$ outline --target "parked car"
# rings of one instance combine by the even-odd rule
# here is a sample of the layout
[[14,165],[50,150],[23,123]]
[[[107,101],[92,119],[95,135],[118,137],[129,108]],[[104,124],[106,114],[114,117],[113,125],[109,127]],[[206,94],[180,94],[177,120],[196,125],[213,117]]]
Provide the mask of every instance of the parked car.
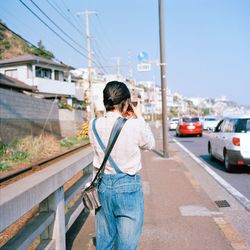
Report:
[[202,136],[203,130],[202,124],[199,117],[197,116],[184,116],[180,118],[176,129],[176,136],[194,135],[197,135]]
[[225,118],[220,121],[216,127],[214,132],[210,134],[210,138],[208,142],[208,152],[211,159],[216,158],[224,162],[225,167],[228,172],[232,172],[237,166],[242,165],[246,165],[250,167],[250,115],[245,115],[243,116],[234,116]]
[[209,130],[214,131],[214,130],[216,127],[219,121],[219,120],[216,119],[218,118],[211,116],[208,116],[204,117],[202,124],[203,122],[203,129],[205,130]]
[[178,124],[179,121],[179,117],[172,117],[169,122],[169,130],[176,130],[176,128]]

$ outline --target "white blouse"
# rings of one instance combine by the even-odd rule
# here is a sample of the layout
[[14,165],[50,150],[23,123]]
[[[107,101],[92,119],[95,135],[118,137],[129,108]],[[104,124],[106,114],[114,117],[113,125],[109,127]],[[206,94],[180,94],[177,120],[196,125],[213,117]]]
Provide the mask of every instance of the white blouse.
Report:
[[[155,141],[152,133],[150,128],[143,118],[144,117],[135,118],[128,119],[123,127],[113,148],[111,154],[111,156],[122,172],[132,175],[136,174],[141,168],[141,156],[140,149],[145,150],[152,150],[155,146]],[[111,131],[115,122],[121,115],[116,112],[107,112],[105,116],[97,119],[96,122],[96,129],[99,135],[105,146],[107,145]],[[93,132],[92,127],[93,119],[89,126],[89,138],[94,150],[94,155],[93,164],[96,169],[100,167],[104,157],[104,153],[99,145],[97,140]],[[107,161],[105,169],[105,174],[115,174],[115,171],[108,161]]]

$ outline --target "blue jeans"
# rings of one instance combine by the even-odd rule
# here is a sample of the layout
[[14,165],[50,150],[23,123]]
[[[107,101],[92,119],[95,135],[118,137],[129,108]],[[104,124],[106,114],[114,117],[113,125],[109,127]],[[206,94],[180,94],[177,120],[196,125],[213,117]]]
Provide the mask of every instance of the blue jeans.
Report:
[[141,182],[141,177],[138,175],[131,176],[124,174],[118,174],[108,175],[104,174],[99,189],[99,196],[102,207],[96,210],[96,250],[106,250],[113,249],[115,244],[116,244],[118,250],[135,250],[137,247],[143,224],[144,216],[144,201]]

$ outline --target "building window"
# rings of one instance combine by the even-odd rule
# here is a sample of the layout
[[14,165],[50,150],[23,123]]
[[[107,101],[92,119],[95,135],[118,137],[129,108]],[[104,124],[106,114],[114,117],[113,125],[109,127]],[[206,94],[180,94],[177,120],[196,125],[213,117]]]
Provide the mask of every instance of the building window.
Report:
[[52,70],[50,69],[40,67],[36,66],[35,68],[36,74],[35,73],[36,77],[43,78],[51,79],[52,77]]
[[12,69],[10,70],[5,70],[5,75],[6,75],[13,78],[17,78],[17,69]]
[[63,81],[63,72],[58,70],[56,70],[54,71],[55,75],[55,80]]
[[32,65],[28,64],[30,65],[27,65],[27,77],[28,79],[33,78],[32,69]]

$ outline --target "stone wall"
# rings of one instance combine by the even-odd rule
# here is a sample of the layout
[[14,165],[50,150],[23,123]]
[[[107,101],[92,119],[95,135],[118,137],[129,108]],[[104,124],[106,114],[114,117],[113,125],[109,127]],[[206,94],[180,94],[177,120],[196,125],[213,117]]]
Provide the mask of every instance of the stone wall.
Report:
[[52,101],[37,98],[30,96],[28,96],[18,92],[0,88],[0,138],[3,142],[8,143],[16,139],[27,135],[31,135],[35,136],[43,133],[47,133],[52,134],[56,136],[61,137],[61,131],[59,121],[59,113],[57,103]]

